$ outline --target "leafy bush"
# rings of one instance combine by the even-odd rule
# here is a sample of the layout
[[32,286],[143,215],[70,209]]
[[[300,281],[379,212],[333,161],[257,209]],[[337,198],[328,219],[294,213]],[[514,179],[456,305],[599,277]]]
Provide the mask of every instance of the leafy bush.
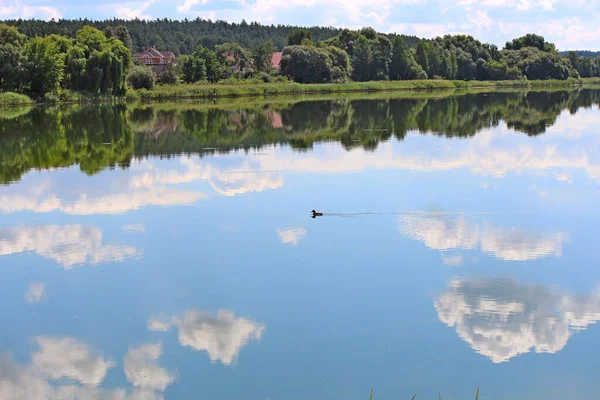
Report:
[[178,82],[178,77],[176,72],[172,65],[169,65],[163,69],[157,76],[157,82],[161,83],[162,84],[177,84]]
[[28,96],[11,92],[0,93],[0,106],[11,105],[32,104],[33,102]]
[[154,88],[156,80],[156,76],[153,71],[149,68],[145,66],[133,66],[131,70],[127,77],[127,80],[130,86],[134,89],[146,89],[150,90]]

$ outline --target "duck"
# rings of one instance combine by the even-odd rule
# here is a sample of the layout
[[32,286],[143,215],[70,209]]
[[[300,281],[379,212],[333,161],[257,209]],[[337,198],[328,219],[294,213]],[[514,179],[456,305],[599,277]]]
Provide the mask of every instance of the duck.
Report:
[[323,213],[319,212],[316,212],[316,210],[312,210],[312,216],[313,220],[314,218],[323,216]]

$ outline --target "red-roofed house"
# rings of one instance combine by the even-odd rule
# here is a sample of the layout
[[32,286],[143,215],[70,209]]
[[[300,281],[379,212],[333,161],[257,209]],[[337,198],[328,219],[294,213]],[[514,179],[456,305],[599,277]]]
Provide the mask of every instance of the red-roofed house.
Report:
[[282,58],[282,52],[276,52],[272,53],[271,61],[271,65],[272,69],[279,70]]
[[144,47],[140,53],[135,53],[132,57],[153,68],[157,67],[161,69],[168,65],[174,64],[176,60],[173,52],[167,51],[159,51],[153,46],[148,48]]

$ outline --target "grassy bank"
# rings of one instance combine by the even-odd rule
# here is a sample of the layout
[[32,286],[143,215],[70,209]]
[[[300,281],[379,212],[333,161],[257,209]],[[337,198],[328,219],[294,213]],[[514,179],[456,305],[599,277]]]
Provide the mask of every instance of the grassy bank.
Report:
[[27,96],[22,94],[19,94],[11,92],[0,93],[0,106],[23,105],[30,105],[35,102]]
[[243,82],[210,84],[206,83],[173,85],[162,85],[150,90],[129,90],[124,97],[102,96],[94,96],[76,92],[65,91],[58,95],[49,95],[42,99],[35,101],[24,95],[9,92],[0,94],[0,107],[5,106],[40,104],[99,103],[143,100],[147,101],[158,100],[203,99],[207,100],[275,96],[326,96],[355,94],[359,97],[369,93],[379,93],[383,96],[390,96],[383,92],[396,92],[398,97],[415,97],[419,93],[439,91],[441,96],[448,96],[457,90],[470,91],[480,90],[511,89],[519,90],[523,88],[541,90],[546,90],[576,87],[600,87],[600,78],[583,78],[585,79],[522,81],[464,81],[432,80],[354,82],[339,84],[301,84],[292,82],[278,83],[259,83]]
[[579,80],[573,79],[562,81],[553,80],[535,81],[462,81],[434,80],[391,81],[359,82],[354,82],[342,84],[309,84],[287,83],[242,84],[187,84],[167,86],[159,86],[150,91],[144,90],[134,92],[129,95],[130,99],[139,98],[143,100],[196,99],[232,98],[236,97],[311,94],[323,94],[365,92],[402,91],[445,89],[493,88],[546,88],[600,85],[600,78],[588,78]]

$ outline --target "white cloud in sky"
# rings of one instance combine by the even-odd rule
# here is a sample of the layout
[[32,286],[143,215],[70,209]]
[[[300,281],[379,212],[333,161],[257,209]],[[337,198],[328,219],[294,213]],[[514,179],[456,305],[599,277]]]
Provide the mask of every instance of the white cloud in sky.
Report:
[[92,351],[88,345],[73,338],[64,338],[38,337],[35,340],[40,349],[32,355],[32,363],[47,376],[52,379],[67,379],[75,381],[85,385],[94,386],[98,386],[104,379],[109,368],[115,365],[112,361],[108,360]]
[[295,228],[277,229],[276,231],[280,239],[283,244],[291,244],[295,247],[299,242],[299,241],[305,237],[307,232],[305,228],[299,227],[301,228]]
[[563,349],[573,334],[600,320],[600,288],[588,295],[580,296],[571,296],[543,286],[528,286],[509,279],[486,278],[488,279],[456,279],[451,282],[449,290],[439,296],[434,303],[440,321],[455,329],[460,338],[467,342],[476,352],[485,356],[495,363],[507,362],[513,357],[533,351],[537,353],[555,353]]
[[[90,356],[90,350],[88,346],[73,339],[68,339],[80,347],[80,355],[74,357],[75,350],[63,350],[51,355],[47,353],[44,357],[60,357],[64,355],[68,358],[64,360],[38,360],[38,366],[35,358],[32,364],[23,366],[18,364],[5,354],[0,354],[0,399],[5,400],[135,400],[163,400],[163,395],[159,392],[146,388],[136,388],[129,390],[122,388],[106,388],[98,387],[96,383],[102,380],[105,373],[104,367],[94,355]],[[89,371],[95,368],[99,371]],[[55,367],[60,368],[54,371]]]
[[525,261],[534,260],[552,255],[556,257],[561,257],[563,243],[568,241],[568,235],[560,232],[546,233],[530,232],[522,229],[497,227],[488,223],[479,223],[470,221],[463,215],[424,212],[424,213],[407,214],[399,216],[399,231],[408,237],[422,242],[429,248],[443,252],[450,250],[474,250],[478,249],[499,259],[507,261]]
[[35,19],[49,20],[53,19],[56,20],[60,19],[62,15],[57,8],[44,5],[30,4],[26,1],[14,1],[10,2],[0,2],[0,19],[18,18],[27,19],[37,18]]
[[127,2],[114,5],[116,16],[119,18],[128,20],[137,18],[140,19],[145,19],[149,20],[153,17],[145,11],[157,0],[151,0],[141,3],[135,3]]
[[158,343],[149,344],[138,347],[130,348],[129,349],[124,359],[124,369],[127,380],[134,386],[152,391],[164,391],[168,385],[174,381],[174,376],[165,369],[159,366],[156,362],[160,357],[162,353],[162,345],[159,341]]
[[145,232],[145,228],[144,224],[127,224],[129,225],[124,225],[120,228],[125,231],[141,232],[141,233]]
[[206,351],[212,363],[218,361],[225,365],[235,364],[240,350],[250,341],[260,341],[266,328],[263,324],[243,318],[235,317],[234,313],[228,310],[219,310],[216,315],[205,311],[195,310],[188,310],[181,315],[167,319],[163,317],[150,319],[148,323],[148,330],[163,332],[168,330],[171,324],[178,328],[180,344],[201,351]]
[[74,225],[61,226],[55,225],[33,227],[22,227],[0,230],[0,257],[25,252],[34,252],[45,258],[53,260],[62,265],[64,269],[70,269],[76,266],[86,264],[96,265],[101,263],[120,262],[142,254],[135,247],[123,245],[112,245],[103,243],[103,234],[100,229],[92,226]]
[[24,297],[25,301],[30,304],[34,304],[39,303],[43,300],[45,294],[45,290],[46,284],[42,282],[34,282],[30,284],[29,288]]

